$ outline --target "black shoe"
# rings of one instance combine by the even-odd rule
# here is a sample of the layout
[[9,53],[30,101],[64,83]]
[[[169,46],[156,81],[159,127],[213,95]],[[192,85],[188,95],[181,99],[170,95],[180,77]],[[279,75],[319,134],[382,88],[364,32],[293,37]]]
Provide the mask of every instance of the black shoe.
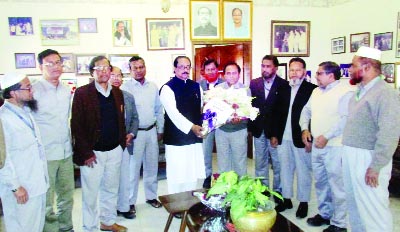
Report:
[[155,208],[159,208],[163,206],[161,204],[158,200],[154,199],[151,199],[153,200],[146,200],[146,203],[150,204],[151,206]]
[[173,216],[178,219],[182,219],[183,214],[181,213],[174,213]]
[[307,216],[308,212],[308,203],[306,202],[300,202],[299,206],[296,212],[296,217],[299,218],[305,218]]
[[[284,200],[282,200],[279,198],[275,196],[273,196],[274,200],[275,203],[279,203],[283,201]],[[282,194],[278,191],[275,192],[282,196]]]
[[347,229],[345,228],[341,228],[334,225],[330,225],[329,227],[323,230],[323,232],[347,232]]
[[307,219],[307,223],[312,226],[319,226],[326,225],[330,225],[330,221],[329,219],[325,219],[320,215],[318,214],[313,217]]
[[272,196],[270,195],[272,194],[268,191],[264,191],[262,194],[268,197]]
[[133,205],[130,205],[130,209],[129,212],[136,214],[136,211],[134,203]]
[[290,199],[284,198],[284,199],[283,203],[282,200],[275,208],[276,211],[279,212],[283,212],[284,210],[293,208],[293,205]]
[[206,177],[203,183],[203,188],[208,189],[212,188],[211,187],[211,176],[207,176],[209,177]]
[[129,211],[127,212],[121,212],[117,210],[117,214],[118,216],[122,216],[127,219],[134,219],[136,216],[136,214]]

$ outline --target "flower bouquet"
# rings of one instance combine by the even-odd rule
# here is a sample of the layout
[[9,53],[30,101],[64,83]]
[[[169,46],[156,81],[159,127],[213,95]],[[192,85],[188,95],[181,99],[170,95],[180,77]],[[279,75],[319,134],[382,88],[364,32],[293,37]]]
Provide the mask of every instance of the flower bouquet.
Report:
[[205,135],[230,121],[234,118],[247,119],[254,120],[257,116],[259,112],[259,108],[252,107],[251,103],[253,98],[247,95],[247,88],[236,89],[232,88],[227,89],[219,88],[215,88],[209,90],[205,92],[203,99],[205,104],[203,108],[203,134]]

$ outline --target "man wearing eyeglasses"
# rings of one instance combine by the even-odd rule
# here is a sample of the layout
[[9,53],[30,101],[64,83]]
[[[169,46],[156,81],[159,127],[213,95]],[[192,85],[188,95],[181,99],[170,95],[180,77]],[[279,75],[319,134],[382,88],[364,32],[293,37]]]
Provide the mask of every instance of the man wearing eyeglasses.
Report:
[[0,196],[3,205],[5,226],[6,231],[13,231],[20,232],[24,231],[43,232],[46,208],[46,195],[49,185],[49,180],[47,168],[47,164],[44,145],[41,140],[39,129],[31,113],[37,110],[37,103],[34,99],[31,85],[29,80],[26,75],[15,73],[7,73],[1,80],[0,85],[3,91],[3,96],[5,100],[4,104],[0,109],[0,117],[3,125],[6,150],[6,158],[4,167],[0,169]]
[[117,212],[116,211],[122,154],[126,144],[130,144],[132,137],[125,134],[124,102],[122,91],[108,82],[110,78],[111,68],[109,60],[103,56],[96,56],[90,62],[89,69],[91,76],[95,78],[93,82],[76,89],[72,106],[71,128],[74,154],[73,159],[76,164],[80,166],[82,189],[82,201],[83,231],[86,232],[98,231],[99,224],[102,231],[116,231],[120,232],[127,231],[127,228],[116,223]]
[[[38,102],[38,110],[33,115],[40,129],[43,144],[45,149],[48,167],[50,187],[47,193],[46,208],[46,216],[44,232],[61,231],[70,231],[73,229],[72,216],[74,185],[74,171],[72,159],[72,150],[70,134],[69,121],[71,94],[70,89],[62,84],[60,80],[62,73],[62,61],[61,57],[57,51],[51,49],[47,49],[38,54],[37,58],[43,77],[33,85],[34,97]],[[54,212],[54,197],[56,197],[57,212]]]
[[[314,90],[310,98],[302,111],[299,122],[301,127],[303,143],[307,146],[313,146],[311,159],[317,197],[319,213],[313,217],[307,219],[307,223],[312,226],[331,225],[323,232],[334,232],[347,231],[346,227],[346,200],[342,176],[342,133],[346,122],[347,112],[347,108],[350,97],[354,95],[354,90],[347,81],[340,81],[341,74],[339,66],[333,62],[328,61],[320,64],[316,73],[316,77],[319,87]],[[309,129],[311,123],[311,132]],[[310,139],[314,137],[313,141]]]
[[202,92],[199,84],[189,79],[190,75],[191,63],[189,58],[185,56],[178,56],[174,61],[174,69],[175,77],[162,86],[160,93],[160,98],[165,110],[164,142],[166,151],[167,175],[168,190],[170,194],[196,189],[198,180],[205,178],[204,156],[202,146],[202,117],[201,109],[202,103]]

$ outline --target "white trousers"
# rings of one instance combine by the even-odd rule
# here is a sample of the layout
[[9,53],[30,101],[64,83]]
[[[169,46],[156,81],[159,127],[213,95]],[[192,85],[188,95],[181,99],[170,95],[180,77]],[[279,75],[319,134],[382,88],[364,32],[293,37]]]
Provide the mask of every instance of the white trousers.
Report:
[[366,171],[371,163],[372,157],[372,151],[353,147],[343,146],[344,151],[342,159],[343,161],[343,180],[346,192],[350,224],[352,232],[393,232],[393,221],[391,212],[389,206],[389,197],[388,186],[391,175],[392,164],[392,160],[380,170],[378,179],[379,185],[375,188],[366,185],[365,180]]
[[44,227],[45,216],[46,202],[46,193],[31,198],[24,204],[18,204],[16,199],[13,193],[10,190],[8,194],[8,192],[1,196],[4,214],[4,218],[6,231],[11,232],[42,232]]
[[132,187],[129,182],[130,176],[130,162],[131,156],[128,151],[127,148],[125,148],[122,155],[121,165],[120,178],[119,189],[118,194],[117,209],[121,212],[128,212],[130,208],[129,199],[130,194]]
[[[100,222],[106,225],[112,225],[115,223],[117,215],[116,215],[120,173],[120,168],[122,156],[122,148],[119,146],[112,150],[103,152],[99,151],[94,151],[96,156],[97,164],[92,168],[85,166],[80,166],[82,189],[82,204],[83,226],[83,232],[91,232],[98,231]],[[98,208],[98,201],[100,208],[100,215]]]

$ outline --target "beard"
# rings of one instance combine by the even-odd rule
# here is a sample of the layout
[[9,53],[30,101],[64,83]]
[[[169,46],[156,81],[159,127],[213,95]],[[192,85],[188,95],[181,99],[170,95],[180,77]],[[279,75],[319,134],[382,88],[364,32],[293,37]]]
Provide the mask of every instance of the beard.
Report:
[[272,73],[262,72],[262,77],[266,80],[272,78],[275,74]]
[[353,73],[350,75],[351,77],[349,81],[349,82],[351,85],[355,85],[361,82],[362,81],[362,77],[358,72],[354,72],[356,73]]
[[31,99],[33,100],[24,101],[24,105],[28,107],[31,111],[36,112],[37,112],[38,108],[37,100],[35,99]]

